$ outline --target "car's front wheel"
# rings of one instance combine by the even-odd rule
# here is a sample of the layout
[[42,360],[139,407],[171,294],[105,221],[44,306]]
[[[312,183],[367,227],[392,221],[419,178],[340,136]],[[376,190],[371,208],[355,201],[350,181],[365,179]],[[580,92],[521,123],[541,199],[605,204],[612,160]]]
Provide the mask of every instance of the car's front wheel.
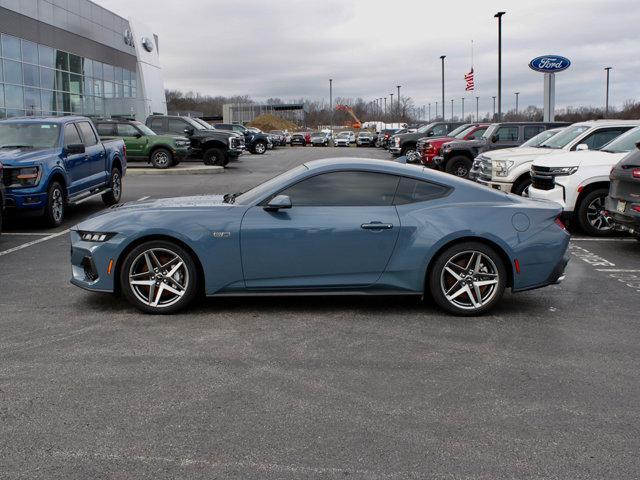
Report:
[[46,224],[51,227],[57,227],[62,224],[64,217],[66,206],[66,198],[64,189],[59,182],[55,181],[50,184],[47,193],[47,203],[44,210],[44,219]]
[[507,282],[507,272],[503,261],[494,249],[480,242],[464,242],[449,247],[437,257],[429,272],[429,289],[435,301],[443,309],[458,316],[468,316],[479,315],[486,312],[495,306],[502,296]]
[[170,167],[174,164],[173,160],[173,156],[171,152],[167,149],[163,148],[158,148],[151,153],[150,161],[153,167],[159,169],[165,169]]
[[608,189],[604,188],[598,188],[589,193],[581,199],[580,203],[577,209],[577,219],[580,226],[584,232],[591,236],[604,236],[611,235],[613,231],[611,220],[605,209],[605,200],[608,194]]
[[226,154],[222,149],[216,148],[209,148],[204,152],[203,157],[203,164],[211,166],[224,166],[225,158]]
[[253,148],[253,153],[256,154],[261,155],[265,153],[267,149],[267,145],[266,143],[262,141],[257,141]]
[[471,160],[466,157],[462,156],[458,156],[453,158],[447,162],[445,169],[446,172],[461,178],[467,178],[471,169],[472,165]]
[[155,314],[164,314],[173,313],[186,307],[195,297],[198,289],[198,274],[194,260],[189,252],[173,242],[157,240],[143,243],[128,253],[124,260],[120,273],[120,280],[121,290],[126,298],[137,308],[142,311]]

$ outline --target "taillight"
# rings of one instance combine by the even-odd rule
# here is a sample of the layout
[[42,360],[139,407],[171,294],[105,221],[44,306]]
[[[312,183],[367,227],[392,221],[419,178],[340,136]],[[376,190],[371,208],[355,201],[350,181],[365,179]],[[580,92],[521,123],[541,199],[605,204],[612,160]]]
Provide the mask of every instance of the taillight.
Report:
[[566,226],[560,217],[557,217],[555,220],[555,222],[561,229],[566,230]]
[[640,168],[634,168],[632,172],[632,176],[635,178],[640,178]]
[[126,145],[123,145],[123,155],[126,159],[127,148],[126,150]]
[[639,212],[640,212],[640,205],[633,205],[632,208],[634,211]]

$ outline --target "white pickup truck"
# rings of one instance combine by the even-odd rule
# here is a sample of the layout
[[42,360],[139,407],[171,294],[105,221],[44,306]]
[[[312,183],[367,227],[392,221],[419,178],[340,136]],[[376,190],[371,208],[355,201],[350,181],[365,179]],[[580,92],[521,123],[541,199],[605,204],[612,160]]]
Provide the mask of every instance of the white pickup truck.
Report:
[[609,191],[611,169],[640,142],[640,126],[629,131],[607,144],[597,151],[587,151],[569,152],[557,155],[539,157],[534,160],[531,167],[532,184],[528,191],[529,198],[551,200],[560,204],[564,210],[564,215],[570,222],[576,221],[585,233],[594,236],[604,236],[611,233],[612,225],[605,208],[605,200]]
[[541,156],[560,154],[580,150],[597,150],[615,138],[634,127],[640,126],[640,121],[608,120],[597,120],[577,123],[567,127],[541,144],[537,147],[521,147],[503,150],[490,151],[479,155],[475,159],[472,171],[477,170],[477,182],[502,191],[522,195],[526,192],[531,183],[530,170],[532,162]]

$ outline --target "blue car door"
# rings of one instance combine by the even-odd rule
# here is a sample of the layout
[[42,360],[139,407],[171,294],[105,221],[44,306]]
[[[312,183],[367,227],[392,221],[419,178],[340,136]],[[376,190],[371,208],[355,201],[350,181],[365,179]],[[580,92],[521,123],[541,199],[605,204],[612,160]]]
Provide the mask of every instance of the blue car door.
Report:
[[263,205],[252,206],[246,213],[241,224],[241,243],[242,261],[246,287],[250,289],[280,289],[355,288],[374,285],[384,271],[396,244],[400,223],[393,199],[399,180],[396,176],[371,172],[341,171],[320,174],[304,180],[277,193],[289,197],[293,207],[274,211],[266,210]]
[[83,191],[88,185],[90,174],[88,163],[88,158],[86,153],[67,153],[66,148],[72,145],[79,145],[83,143],[75,124],[69,123],[64,126],[64,147],[63,158],[65,169],[67,173],[69,181],[69,193],[73,196]]
[[107,181],[108,175],[106,171],[106,163],[105,150],[102,144],[99,140],[93,128],[89,122],[78,122],[77,126],[83,140],[85,147],[85,152],[87,159],[87,165],[86,169],[89,176],[86,181],[86,185],[90,188],[104,185]]

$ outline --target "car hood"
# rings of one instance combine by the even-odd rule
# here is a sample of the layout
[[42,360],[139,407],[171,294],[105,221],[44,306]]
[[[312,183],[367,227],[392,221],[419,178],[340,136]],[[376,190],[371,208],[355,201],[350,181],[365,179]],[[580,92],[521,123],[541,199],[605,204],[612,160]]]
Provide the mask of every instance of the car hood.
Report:
[[0,149],[0,163],[7,167],[14,166],[30,165],[47,159],[58,154],[59,150],[57,149],[25,149],[17,148],[15,149]]
[[534,160],[533,165],[543,167],[589,166],[596,166],[600,165],[609,167],[614,165],[629,153],[628,152],[618,153],[612,153],[593,150],[595,151],[581,151],[567,152],[560,154],[548,156]]
[[568,153],[564,150],[546,148],[528,147],[522,148],[511,148],[494,150],[483,153],[483,156],[493,160],[507,160],[516,158],[520,159],[524,159],[528,157],[533,158],[550,154],[555,154]]
[[456,148],[467,148],[480,147],[486,144],[485,140],[478,139],[476,140],[458,140],[445,143],[455,149]]

